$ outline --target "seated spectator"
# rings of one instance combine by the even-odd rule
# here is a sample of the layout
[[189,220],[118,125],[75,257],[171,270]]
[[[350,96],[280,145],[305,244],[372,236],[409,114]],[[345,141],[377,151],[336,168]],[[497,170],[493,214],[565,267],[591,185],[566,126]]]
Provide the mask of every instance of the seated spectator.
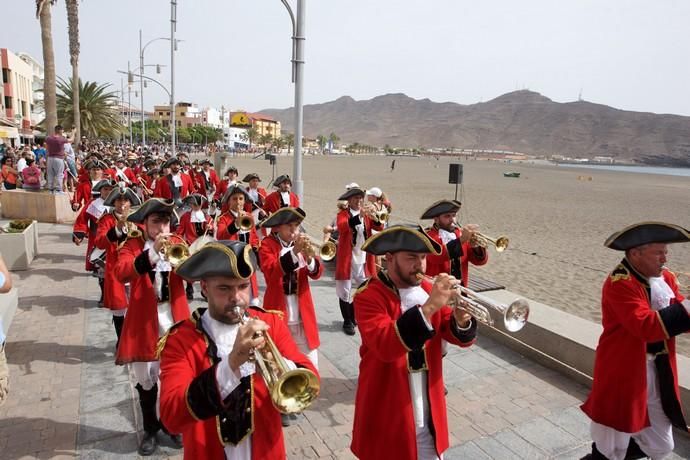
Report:
[[2,167],[0,173],[1,178],[2,176],[2,181],[6,190],[11,190],[16,189],[17,185],[18,172],[14,167],[14,157],[9,156],[2,159]]
[[30,158],[26,160],[27,165],[22,171],[22,181],[23,183],[22,188],[26,190],[40,190],[41,186],[41,171],[36,165],[33,159]]

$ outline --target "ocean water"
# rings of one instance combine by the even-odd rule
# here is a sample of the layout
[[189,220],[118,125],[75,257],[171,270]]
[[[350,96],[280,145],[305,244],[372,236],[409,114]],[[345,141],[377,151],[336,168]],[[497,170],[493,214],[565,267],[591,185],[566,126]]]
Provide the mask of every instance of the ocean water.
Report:
[[611,165],[569,164],[558,164],[559,167],[579,168],[603,170],[629,172],[634,173],[655,174],[677,176],[690,177],[690,168],[657,167],[647,166],[633,166]]

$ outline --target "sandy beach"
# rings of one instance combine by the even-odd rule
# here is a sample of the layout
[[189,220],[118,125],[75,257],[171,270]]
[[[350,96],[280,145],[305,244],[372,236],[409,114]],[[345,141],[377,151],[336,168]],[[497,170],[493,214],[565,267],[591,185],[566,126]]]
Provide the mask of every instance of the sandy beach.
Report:
[[[489,263],[482,268],[472,267],[469,272],[503,285],[509,290],[592,321],[599,322],[601,286],[607,275],[622,257],[622,253],[605,248],[602,244],[610,234],[635,222],[659,220],[690,227],[687,206],[690,193],[690,181],[685,177],[572,168],[526,163],[521,164],[474,160],[463,162],[464,180],[457,197],[464,203],[459,216],[459,223],[477,223],[483,233],[493,237],[506,236],[510,239],[510,248],[501,255],[491,250]],[[425,208],[436,200],[454,197],[455,186],[448,184],[448,164],[460,160],[398,157],[394,171],[390,172],[391,157],[379,156],[305,157],[303,164],[305,187],[304,207],[307,213],[306,227],[311,235],[321,238],[321,228],[332,220],[336,212],[336,200],[349,182],[357,182],[362,188],[377,186],[383,189],[393,203],[392,223],[415,223]],[[681,274],[690,272],[690,243],[669,246],[669,267],[678,274],[684,296],[690,294],[690,278]],[[258,172],[268,188],[273,169],[265,159],[229,158],[226,163],[237,166],[241,177],[250,172]],[[292,173],[292,157],[279,157],[275,174]],[[677,342],[683,354],[690,355],[690,339],[682,338]],[[521,178],[503,178],[503,171],[521,172]]]

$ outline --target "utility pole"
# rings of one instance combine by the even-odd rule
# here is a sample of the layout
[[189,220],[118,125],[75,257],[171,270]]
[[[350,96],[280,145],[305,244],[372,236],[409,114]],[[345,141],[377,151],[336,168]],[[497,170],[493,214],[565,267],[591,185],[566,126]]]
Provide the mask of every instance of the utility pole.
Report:
[[[132,84],[129,80],[128,83],[128,104],[127,111],[128,115],[129,137],[129,142],[131,146],[133,143],[132,122],[131,117],[131,90]],[[130,62],[128,60],[128,74],[131,74],[130,66]]]
[[144,69],[144,57],[142,47],[142,31],[140,28],[139,33],[139,41],[140,63],[140,93],[141,97],[140,101],[141,103],[140,107],[141,111],[142,140],[142,145],[146,147],[146,130],[145,126],[144,103],[144,81],[143,77]]
[[176,123],[174,83],[175,71],[175,57],[176,43],[175,39],[176,25],[176,14],[177,0],[171,0],[171,79],[170,98],[171,120],[171,151],[173,158],[176,154]]

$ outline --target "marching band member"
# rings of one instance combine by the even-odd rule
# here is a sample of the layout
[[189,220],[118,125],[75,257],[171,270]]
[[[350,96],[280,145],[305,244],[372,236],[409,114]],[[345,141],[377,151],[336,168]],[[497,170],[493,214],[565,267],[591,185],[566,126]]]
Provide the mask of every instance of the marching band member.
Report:
[[[176,269],[177,274],[191,281],[200,280],[202,290],[208,300],[208,309],[202,308],[196,310],[191,318],[175,325],[168,335],[161,340],[161,419],[170,429],[184,433],[184,459],[274,460],[287,458],[279,414],[272,403],[268,388],[259,374],[252,359],[255,350],[263,347],[266,338],[256,333],[269,334],[291,370],[300,367],[316,371],[313,365],[297,348],[283,320],[277,315],[268,313],[259,307],[250,307],[250,276],[255,270],[255,256],[245,243],[238,241],[221,241],[208,244],[191,256]],[[256,319],[242,322],[245,312]]]
[[202,195],[207,199],[207,203],[214,199],[215,193],[219,186],[220,182],[215,171],[211,168],[212,164],[207,158],[201,162],[201,171],[196,172],[195,176],[198,193]]
[[100,308],[103,306],[104,298],[104,274],[101,266],[96,265],[92,259],[96,259],[93,255],[95,244],[94,246],[98,225],[98,221],[108,210],[104,203],[108,195],[116,184],[111,179],[105,179],[98,182],[92,189],[92,198],[88,205],[83,208],[75,220],[73,227],[72,241],[78,246],[87,238],[87,245],[85,267],[86,271],[90,271],[97,277],[101,295],[98,303]]
[[[205,214],[202,208],[207,199],[203,195],[194,193],[185,198],[184,204],[188,205],[191,209],[180,217],[180,222],[176,229],[175,233],[182,237],[189,245],[193,244],[199,237],[209,234],[212,230],[213,224],[213,219],[209,216]],[[188,300],[193,300],[194,292],[193,283],[188,282],[186,288],[186,295]]]
[[104,306],[112,311],[114,326],[117,338],[116,349],[119,344],[121,333],[128,302],[125,285],[116,278],[114,267],[116,263],[118,249],[126,240],[130,232],[140,232],[133,224],[128,225],[126,219],[132,206],[139,206],[141,202],[136,194],[130,188],[119,187],[109,193],[104,205],[113,209],[106,213],[99,219],[94,245],[98,248],[106,251],[104,277]]
[[145,174],[145,177],[142,183],[142,190],[143,194],[147,199],[153,197],[157,184],[160,179],[160,168],[154,167],[147,170]]
[[372,187],[366,191],[366,204],[372,206],[375,211],[378,212],[384,211],[389,215],[392,211],[392,205],[390,201],[382,190],[378,187]]
[[215,192],[214,199],[220,202],[229,188],[237,184],[238,171],[235,166],[230,166],[227,170],[222,181],[221,181]]
[[84,206],[88,204],[92,199],[91,194],[92,187],[94,186],[103,179],[103,172],[108,166],[102,161],[97,159],[93,159],[86,162],[83,169],[88,173],[84,175],[80,174],[80,178],[71,201],[71,207],[74,212],[79,211]]
[[[130,363],[136,379],[145,432],[137,450],[140,455],[147,456],[155,452],[158,444],[157,433],[161,429],[167,432],[158,419],[156,409],[157,402],[159,365],[156,350],[158,340],[175,323],[189,317],[190,313],[181,278],[175,274],[171,265],[164,257],[164,251],[171,233],[171,222],[174,216],[174,205],[173,201],[153,198],[147,201],[128,217],[127,221],[142,225],[143,231],[141,235],[130,236],[120,249],[115,267],[115,276],[123,283],[131,283],[130,300],[116,357],[116,364],[121,365]],[[179,435],[170,435],[176,446],[181,446]]]
[[[244,209],[244,204],[249,198],[243,187],[237,184],[230,187],[226,192],[221,205],[228,210],[217,219],[216,232],[216,238],[219,240],[238,240],[249,244],[257,255],[260,243],[256,230],[256,222],[252,220],[251,228],[247,229],[241,228],[240,223],[240,218],[244,216],[252,217]],[[251,305],[255,306],[259,305],[259,299],[258,284],[255,272],[251,278]]]
[[375,272],[375,261],[373,255],[367,255],[362,249],[363,242],[372,235],[372,230],[382,231],[383,225],[376,221],[369,215],[361,212],[362,201],[365,195],[365,191],[357,187],[352,187],[339,197],[337,201],[348,201],[348,207],[338,212],[336,218],[335,227],[331,226],[324,229],[327,237],[337,229],[338,237],[336,259],[336,293],[339,299],[340,309],[343,319],[343,331],[348,335],[354,335],[356,323],[354,309],[352,302],[353,285],[356,288]]
[[173,200],[175,206],[179,208],[182,204],[182,200],[191,193],[193,193],[194,187],[190,176],[181,172],[181,161],[177,158],[172,158],[164,163],[163,168],[169,168],[171,172],[157,181],[153,196],[169,200]]
[[124,157],[118,157],[115,161],[114,177],[113,177],[116,182],[124,182],[128,188],[137,181],[136,176],[132,170],[127,166],[126,161]]
[[263,209],[267,195],[267,191],[259,185],[261,181],[260,176],[256,173],[250,173],[244,177],[243,182],[247,183],[246,191],[250,199],[245,205],[245,210],[252,213],[257,222],[262,220],[267,216]]
[[292,183],[290,176],[286,174],[277,177],[273,183],[273,186],[277,188],[277,190],[267,195],[263,209],[269,214],[274,212],[283,207],[300,207],[299,197],[291,191]]
[[322,275],[323,267],[319,259],[315,254],[314,248],[308,235],[300,233],[300,226],[307,214],[301,209],[288,207],[279,210],[261,223],[261,228],[271,228],[271,234],[262,241],[260,251],[260,265],[266,281],[266,291],[264,295],[264,304],[280,311],[298,347],[313,363],[314,367],[318,369],[318,347],[320,343],[316,315],[309,285],[309,279],[318,280]]
[[468,347],[475,342],[477,323],[462,309],[451,310],[447,305],[455,290],[456,278],[446,274],[439,275],[432,285],[428,280],[420,281],[419,275],[424,273],[427,254],[439,254],[442,248],[419,227],[393,226],[373,236],[364,243],[363,250],[375,255],[385,255],[388,269],[380,271],[359,289],[354,298],[356,317],[362,339],[359,381],[356,394],[353,433],[351,449],[355,456],[363,460],[389,458],[405,460],[425,460],[442,458],[443,453],[449,446],[448,427],[444,391],[441,352],[441,339],[462,347]]
[[478,267],[488,262],[488,252],[485,247],[475,245],[473,236],[478,230],[478,226],[473,224],[466,225],[461,228],[456,225],[456,215],[461,206],[461,202],[454,200],[440,200],[426,209],[420,219],[433,219],[433,225],[426,230],[429,236],[442,246],[441,255],[430,255],[427,259],[426,275],[433,276],[442,273],[448,273],[461,280],[463,286],[467,287],[469,280],[469,262]]
[[616,460],[645,458],[662,459],[674,450],[673,426],[687,433],[688,429],[681,407],[674,336],[690,331],[690,302],[679,293],[676,276],[664,266],[667,261],[667,247],[669,243],[690,242],[690,234],[680,226],[658,222],[647,222],[630,226],[610,236],[605,243],[606,247],[625,252],[624,258],[610,274],[604,283],[602,293],[602,319],[603,331],[596,349],[592,390],[582,409],[591,419],[592,453],[583,458]]

